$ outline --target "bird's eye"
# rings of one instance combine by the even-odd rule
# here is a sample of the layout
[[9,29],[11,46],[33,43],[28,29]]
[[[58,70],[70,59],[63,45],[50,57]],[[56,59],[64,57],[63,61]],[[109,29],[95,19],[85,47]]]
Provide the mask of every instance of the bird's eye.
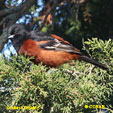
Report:
[[10,33],[10,35],[13,35],[15,32],[13,29]]

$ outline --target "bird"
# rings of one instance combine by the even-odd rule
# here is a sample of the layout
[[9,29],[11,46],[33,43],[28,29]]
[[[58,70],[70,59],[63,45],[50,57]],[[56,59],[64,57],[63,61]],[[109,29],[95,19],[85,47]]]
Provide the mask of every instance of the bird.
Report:
[[107,70],[108,69],[106,65],[99,62],[83,54],[80,50],[76,48],[70,43],[59,36],[58,36],[54,34],[48,34],[43,32],[39,32],[34,30],[29,29],[29,27],[25,25],[19,24],[12,24],[14,25],[10,26],[7,32],[7,38],[11,40],[15,49],[18,54],[26,55],[29,57],[34,57],[34,59],[32,61],[37,65],[42,62],[43,65],[47,65],[46,66],[55,68],[65,63],[69,62],[73,60],[77,60],[81,61],[82,60],[88,63],[90,63],[105,70]]

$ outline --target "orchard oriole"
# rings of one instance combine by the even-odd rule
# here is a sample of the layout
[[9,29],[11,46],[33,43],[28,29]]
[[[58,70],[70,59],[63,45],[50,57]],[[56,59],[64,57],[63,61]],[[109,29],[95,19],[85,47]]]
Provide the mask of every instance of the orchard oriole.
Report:
[[8,30],[8,38],[12,40],[14,46],[17,52],[24,55],[25,53],[28,56],[34,56],[34,58],[33,62],[38,65],[41,62],[45,65],[52,67],[56,67],[73,60],[82,60],[88,62],[97,66],[103,69],[107,69],[107,67],[103,64],[96,61],[82,54],[80,51],[67,41],[66,41],[62,38],[58,36],[53,34],[49,35],[45,33],[41,32],[37,32],[29,29],[29,28],[24,25],[18,24],[13,24]]

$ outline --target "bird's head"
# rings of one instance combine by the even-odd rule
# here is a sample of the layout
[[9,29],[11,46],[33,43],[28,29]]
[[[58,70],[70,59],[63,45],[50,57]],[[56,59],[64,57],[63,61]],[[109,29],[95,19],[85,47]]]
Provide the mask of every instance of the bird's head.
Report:
[[7,37],[9,39],[12,41],[13,45],[17,51],[18,51],[21,45],[22,43],[23,45],[24,40],[26,40],[29,34],[29,31],[31,31],[27,28],[30,28],[24,25],[19,24],[15,24],[13,25],[10,27],[9,26]]
[[25,37],[29,34],[29,30],[28,27],[25,26],[20,24],[15,24],[11,26],[8,30],[8,39],[12,39],[10,40],[21,38],[27,38]]

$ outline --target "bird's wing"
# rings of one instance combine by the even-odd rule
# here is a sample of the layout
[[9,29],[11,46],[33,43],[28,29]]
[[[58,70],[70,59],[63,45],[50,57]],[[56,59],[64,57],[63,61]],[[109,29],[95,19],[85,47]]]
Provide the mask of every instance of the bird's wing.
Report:
[[41,49],[42,48],[48,50],[54,50],[59,51],[63,51],[76,54],[82,54],[79,50],[75,50],[75,48],[73,46],[66,43],[60,40],[56,39],[52,40],[51,40],[45,43],[43,43],[39,45]]
[[29,34],[28,38],[29,38],[36,41],[41,41],[54,40],[54,38],[46,33],[42,32],[31,31]]
[[[48,50],[64,51],[67,52],[77,54],[82,54],[79,50],[74,48],[68,41],[66,41],[60,37],[56,35],[52,34],[53,35],[49,35],[45,33],[41,32],[32,31],[31,33],[30,31],[30,36],[28,36],[32,38],[30,39],[37,41],[37,45],[41,48]],[[41,42],[42,42],[43,40],[43,43],[38,43]]]

